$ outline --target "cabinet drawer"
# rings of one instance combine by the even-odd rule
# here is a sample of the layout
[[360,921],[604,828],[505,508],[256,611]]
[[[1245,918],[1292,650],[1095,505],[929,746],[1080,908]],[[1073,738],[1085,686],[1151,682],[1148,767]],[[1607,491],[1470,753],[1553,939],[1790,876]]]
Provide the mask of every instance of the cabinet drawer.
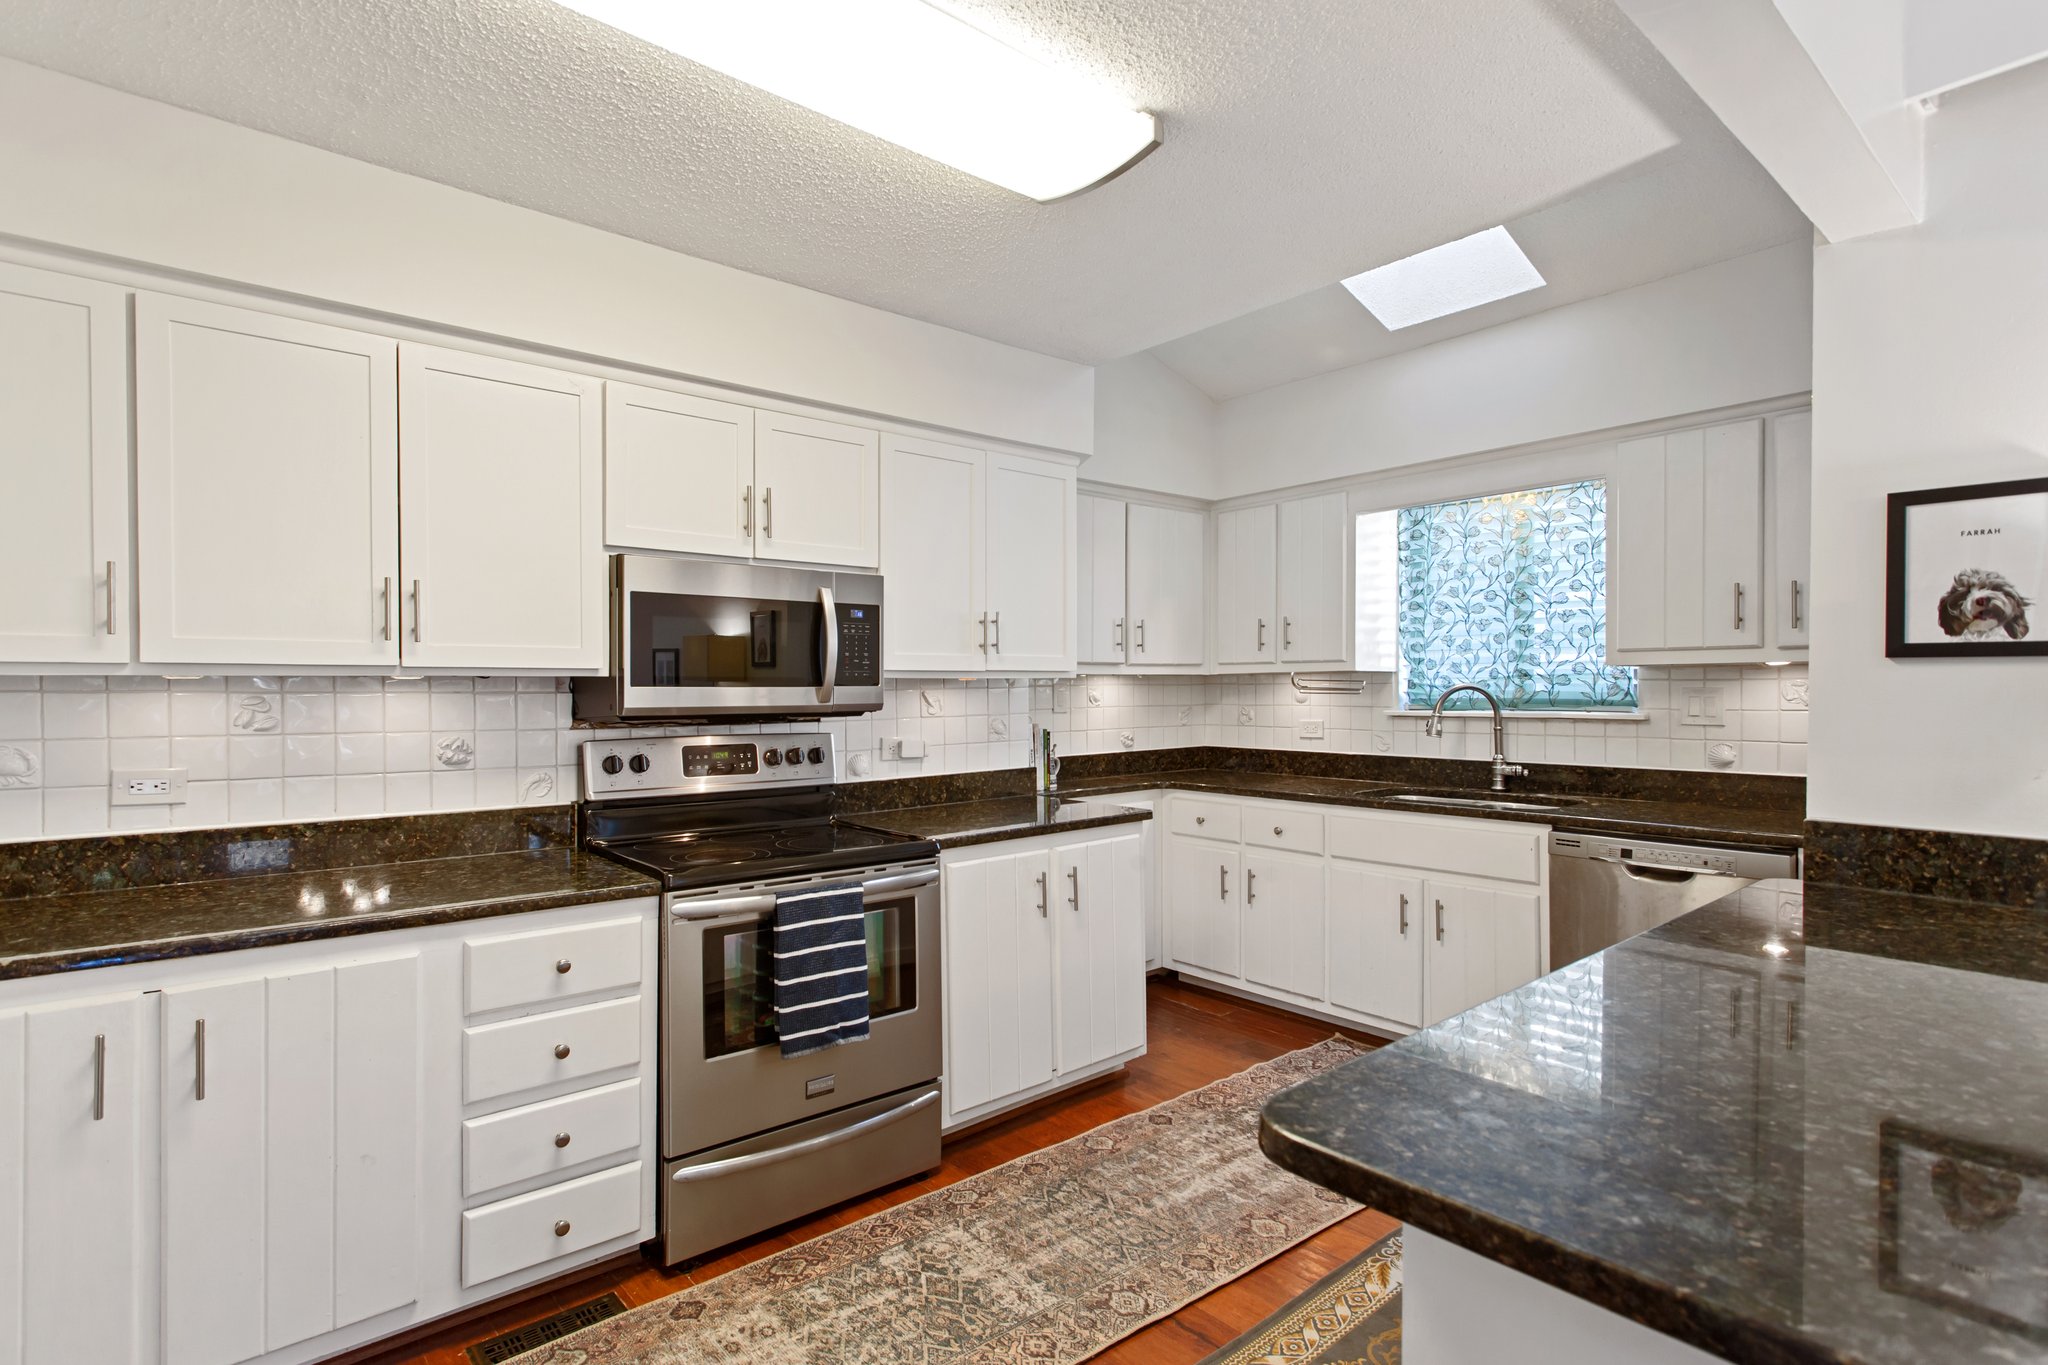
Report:
[[464,1194],[473,1195],[636,1149],[641,1136],[642,1080],[636,1078],[467,1121],[463,1124]]
[[1541,882],[1546,832],[1544,828],[1473,819],[1415,817],[1396,814],[1345,814],[1328,816],[1328,849],[1331,856],[1392,866],[1530,883]]
[[1239,808],[1233,803],[1182,797],[1174,797],[1169,825],[1174,833],[1233,842],[1239,839]]
[[637,1161],[463,1213],[463,1284],[468,1288],[640,1230],[642,1164]]
[[641,1056],[641,997],[637,996],[467,1028],[464,1039],[464,1101],[474,1102],[639,1063]]
[[638,986],[644,978],[641,957],[642,924],[639,919],[624,919],[465,941],[466,1012],[473,1014],[521,1005],[542,1004],[603,990]]
[[1242,810],[1243,842],[1248,845],[1320,855],[1324,846],[1324,827],[1322,814],[1297,807],[1247,807]]

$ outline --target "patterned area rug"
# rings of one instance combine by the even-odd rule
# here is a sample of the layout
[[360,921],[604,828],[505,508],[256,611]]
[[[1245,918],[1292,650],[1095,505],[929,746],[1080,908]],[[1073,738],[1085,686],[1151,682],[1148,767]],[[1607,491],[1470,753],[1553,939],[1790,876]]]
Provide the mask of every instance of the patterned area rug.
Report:
[[941,1360],[961,1364],[1074,1365],[1352,1213],[1357,1205],[1273,1166],[1256,1146],[1258,1109],[1270,1095],[1359,1055],[1363,1048],[1332,1038],[930,1193],[572,1335],[522,1360],[522,1365],[689,1365],[730,1359],[754,1365],[892,1365]]
[[1401,1365],[1401,1233],[1388,1235],[1221,1351],[1205,1358],[1199,1365]]

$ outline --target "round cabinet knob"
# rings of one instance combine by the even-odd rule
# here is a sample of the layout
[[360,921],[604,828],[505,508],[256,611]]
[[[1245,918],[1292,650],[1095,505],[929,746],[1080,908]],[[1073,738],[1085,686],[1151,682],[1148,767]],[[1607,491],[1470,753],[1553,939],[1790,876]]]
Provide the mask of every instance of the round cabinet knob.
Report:
[[1273,827],[1273,833],[1276,837],[1284,835],[1284,831],[1282,827],[1277,825]]
[[813,747],[808,750],[807,757],[808,761],[813,764],[822,764],[825,759],[824,750],[820,747]]
[[1196,822],[1198,825],[1202,825],[1206,823],[1206,816],[1196,816]]
[[792,765],[801,763],[803,759],[803,751],[796,747],[790,747],[785,752],[785,760]]
[[557,1148],[566,1148],[572,1141],[571,1135],[567,1132],[560,1132],[555,1135],[554,1144]]
[[629,761],[629,766],[635,774],[645,774],[651,769],[651,761],[646,754],[636,754]]
[[559,959],[555,965],[555,969],[558,974],[568,974],[572,969],[573,963],[568,959]]
[[554,1056],[559,1060],[565,1060],[571,1056],[571,1049],[568,1044],[564,1043],[556,1045],[554,1049]]
[[624,765],[623,761],[617,754],[606,756],[601,762],[601,766],[604,772],[610,775],[618,775],[623,769]]
[[558,1237],[564,1237],[568,1235],[571,1229],[571,1223],[567,1220],[558,1220],[554,1225],[554,1234]]
[[782,760],[780,750],[769,748],[764,751],[762,757],[766,764],[770,766],[779,766]]

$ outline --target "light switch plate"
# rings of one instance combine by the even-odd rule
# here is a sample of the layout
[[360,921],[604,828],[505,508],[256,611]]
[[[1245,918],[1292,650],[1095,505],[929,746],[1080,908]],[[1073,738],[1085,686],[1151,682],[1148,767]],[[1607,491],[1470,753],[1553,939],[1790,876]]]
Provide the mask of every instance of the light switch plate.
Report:
[[110,776],[110,805],[117,806],[180,804],[186,801],[188,770],[181,768],[115,770]]
[[1685,726],[1725,726],[1723,690],[1713,687],[1679,689],[1676,723]]

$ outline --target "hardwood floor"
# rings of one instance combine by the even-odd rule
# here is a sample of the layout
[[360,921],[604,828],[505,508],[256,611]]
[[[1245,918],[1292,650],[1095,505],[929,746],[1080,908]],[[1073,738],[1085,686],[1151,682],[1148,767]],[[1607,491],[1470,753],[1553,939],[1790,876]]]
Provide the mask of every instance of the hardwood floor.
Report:
[[[1148,989],[1148,1053],[1118,1075],[948,1141],[939,1170],[845,1204],[670,1271],[643,1260],[609,1268],[390,1349],[349,1357],[362,1365],[466,1365],[465,1347],[611,1289],[631,1307],[660,1298],[860,1218],[1325,1038],[1338,1031],[1322,1023],[1169,980],[1155,980]],[[1185,1365],[1224,1345],[1398,1225],[1371,1210],[1359,1212],[1093,1358],[1108,1365]],[[1344,1031],[1358,1041],[1376,1045],[1380,1040]]]

